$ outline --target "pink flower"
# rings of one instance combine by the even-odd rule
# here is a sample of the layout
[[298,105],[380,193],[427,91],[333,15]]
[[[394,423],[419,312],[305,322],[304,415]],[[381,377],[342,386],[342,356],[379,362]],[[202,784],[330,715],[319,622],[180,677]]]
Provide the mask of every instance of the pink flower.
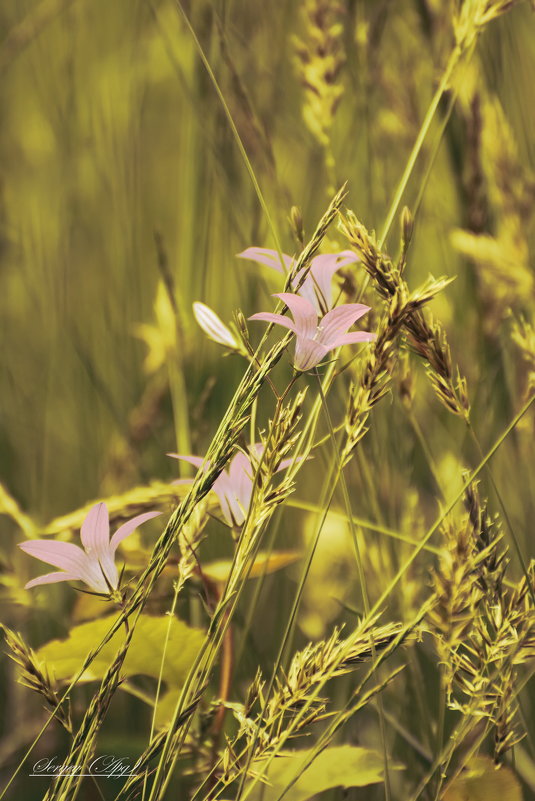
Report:
[[281,314],[269,313],[258,313],[251,316],[249,320],[260,320],[279,324],[296,333],[296,345],[294,365],[297,370],[303,371],[308,370],[320,363],[330,351],[344,345],[375,340],[375,334],[362,331],[346,333],[351,326],[371,308],[362,304],[342,304],[319,318],[316,310],[310,301],[293,293],[280,293],[275,295],[287,305],[294,318],[293,322]]
[[81,527],[81,538],[83,549],[76,545],[68,542],[47,540],[32,540],[18,544],[23,551],[48,564],[61,568],[61,572],[49,573],[32,580],[24,586],[28,588],[39,585],[71,580],[79,580],[85,582],[94,592],[108,594],[118,587],[119,577],[114,558],[119,543],[133,532],[138,526],[162,513],[156,511],[140,514],[120,526],[110,539],[109,520],[108,510],[105,503],[98,503],[90,510]]
[[[339,268],[358,261],[358,257],[351,250],[345,250],[338,253],[319,255],[311,260],[310,269],[304,281],[296,292],[310,302],[319,314],[323,314],[331,309],[333,305],[332,288],[332,279],[335,273]],[[240,253],[237,257],[253,260],[266,265],[284,274],[279,254],[274,250],[264,248],[250,247]],[[292,283],[292,289],[296,289],[306,268],[302,268],[296,275]],[[293,259],[286,254],[282,254],[286,270],[290,270],[293,264]]]
[[[218,498],[222,514],[228,525],[233,528],[243,525],[247,515],[252,495],[254,474],[263,452],[263,446],[260,442],[250,448],[249,456],[240,451],[232,459],[227,470],[223,470],[215,481],[212,487]],[[209,466],[209,462],[197,456],[170,453],[166,455],[188,462],[205,472]],[[280,462],[277,470],[283,470],[292,463],[293,459],[285,459]],[[191,478],[183,480],[189,482]]]

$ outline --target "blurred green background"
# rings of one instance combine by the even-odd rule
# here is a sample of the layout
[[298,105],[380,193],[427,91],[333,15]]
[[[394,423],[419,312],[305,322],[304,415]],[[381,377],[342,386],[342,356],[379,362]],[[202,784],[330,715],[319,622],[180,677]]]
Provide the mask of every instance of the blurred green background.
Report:
[[[269,293],[282,289],[276,275],[234,256],[249,245],[275,247],[274,239],[223,106],[176,4],[168,0],[4,0],[0,8],[0,331],[2,346],[0,390],[0,482],[38,526],[89,502],[151,481],[177,478],[177,464],[166,457],[168,451],[204,453],[243,371],[243,363],[222,355],[195,324],[190,304],[202,299],[227,322],[238,307],[247,315],[271,308]],[[308,236],[328,204],[332,188],[348,181],[348,204],[371,230],[380,228],[452,45],[451,3],[438,0],[346,0],[330,8],[336,110],[315,84],[323,64],[307,60],[318,44],[303,2],[200,1],[183,5],[211,66],[262,191],[284,252],[297,252],[288,219],[292,205],[300,207]],[[467,377],[476,434],[486,452],[520,406],[526,387],[526,364],[512,339],[514,321],[533,312],[531,245],[535,155],[535,26],[530,5],[523,3],[485,29],[468,67],[459,73],[440,106],[404,199],[418,213],[406,280],[414,287],[431,274],[457,277],[432,308],[447,330],[453,358]],[[461,484],[461,467],[474,467],[480,458],[462,423],[439,406],[416,358],[410,356],[410,411],[395,391],[374,413],[373,424],[350,475],[354,514],[408,533],[436,513],[439,485],[448,499]],[[7,514],[0,518],[6,622],[27,627],[35,645],[63,630],[71,604],[65,587],[47,589],[22,606],[12,596],[31,575],[28,560],[13,550],[21,531]],[[533,423],[527,422],[507,442],[493,462],[493,473],[526,559],[531,556],[534,485],[532,462]],[[290,574],[269,577],[261,611],[276,639],[294,585]],[[329,586],[311,605],[302,633],[319,637],[339,607],[326,611]],[[296,492],[299,498],[314,502],[320,492],[325,456],[319,455]],[[306,532],[303,514],[288,511],[278,545],[293,548]],[[393,548],[375,535],[368,552],[370,577],[382,575]],[[424,569],[409,577],[396,603],[412,606],[427,581]],[[120,699],[111,736],[136,718],[136,701]],[[341,381],[331,407],[336,421],[343,415],[347,387]],[[323,249],[328,252],[348,247],[334,227]],[[350,602],[359,598],[341,564],[339,581]],[[207,544],[207,558],[230,550],[215,538]],[[1,731],[5,745],[13,738],[11,710]],[[488,236],[490,256],[468,236]],[[388,246],[397,253],[399,232],[395,225]],[[33,716],[40,707],[23,701],[23,715]],[[267,604],[275,586],[281,603]],[[4,705],[10,692],[5,665]],[[491,485],[483,485],[498,509]]]

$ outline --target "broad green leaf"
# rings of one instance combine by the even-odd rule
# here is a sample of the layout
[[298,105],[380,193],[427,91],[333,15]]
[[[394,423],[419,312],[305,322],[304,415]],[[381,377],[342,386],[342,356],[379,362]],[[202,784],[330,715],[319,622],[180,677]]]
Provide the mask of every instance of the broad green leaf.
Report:
[[173,716],[180,692],[180,688],[174,688],[174,690],[170,690],[161,694],[158,703],[155,716],[155,724],[157,728],[163,727],[165,725],[170,722]]
[[[269,574],[281,569],[299,560],[301,553],[297,551],[292,550],[290,551],[276,551],[269,553],[259,551],[249,573],[249,578],[257,578],[265,573]],[[203,566],[203,573],[209,578],[216,582],[225,583],[228,579],[232,565],[232,560],[218,560],[209,563]]]
[[471,760],[464,771],[448,785],[442,797],[442,801],[522,801],[522,793],[519,783],[511,769],[505,766],[496,767],[493,761],[488,757],[480,756]]
[[[73,627],[67,639],[51,641],[37,650],[38,657],[44,661],[59,681],[68,681],[77,673],[87,654],[108,632],[116,616],[109,616]],[[143,674],[158,678],[170,618],[166,616],[150,616],[143,613],[138,619],[129,649],[121,673],[127,677]],[[168,687],[177,687],[182,685],[204,639],[203,630],[191,628],[181,620],[174,617],[171,621],[171,631],[166,650],[162,677]],[[124,631],[121,630],[107,643],[82,677],[82,681],[101,679],[124,639]]]
[[[286,751],[272,761],[265,774],[268,784],[258,783],[249,797],[251,801],[278,801],[279,797],[295,778],[296,780],[284,797],[285,801],[304,801],[325,790],[338,787],[344,788],[365,786],[371,784],[382,782],[384,763],[382,755],[374,751],[358,747],[345,745],[327,747],[316,757],[310,766],[303,771],[302,767],[312,750]],[[262,771],[262,762],[255,763],[255,769]]]
[[104,500],[108,508],[112,528],[140,513],[158,509],[171,510],[184,496],[188,490],[187,485],[175,485],[154,481],[148,485],[136,487],[122,494],[95,500],[80,508],[66,515],[53,519],[41,533],[45,535],[54,535],[70,533],[78,536],[82,523],[93,505],[99,500]]

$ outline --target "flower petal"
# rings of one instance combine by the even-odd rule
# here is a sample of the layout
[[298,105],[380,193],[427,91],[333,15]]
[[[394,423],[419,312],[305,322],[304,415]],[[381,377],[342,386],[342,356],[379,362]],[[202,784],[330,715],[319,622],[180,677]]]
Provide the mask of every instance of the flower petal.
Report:
[[318,317],[317,313],[312,303],[306,299],[296,294],[284,292],[274,295],[283,301],[288,307],[294,318],[295,324],[295,330],[298,336],[302,336],[312,338],[317,331]]
[[214,483],[212,489],[218,498],[223,516],[229,526],[241,525],[245,519],[244,514],[238,503],[235,491],[232,484],[229,474],[224,470],[218,477]]
[[319,325],[320,334],[317,339],[324,345],[332,347],[336,339],[341,335],[361,317],[369,311],[371,308],[363,304],[344,304],[333,309],[324,316]]
[[99,503],[92,508],[83,523],[81,530],[81,539],[87,555],[84,572],[83,580],[98,591],[106,593],[109,589],[108,585],[116,590],[118,583],[118,573],[114,561],[113,553],[110,549],[109,514],[105,503]]
[[93,506],[87,515],[81,527],[81,540],[84,547],[88,553],[94,552],[100,554],[106,551],[109,547],[109,514],[105,503],[101,502]]
[[335,273],[345,262],[341,262],[337,259],[339,254],[326,254],[315,257],[312,261],[310,272],[305,283],[309,281],[320,303],[320,308],[327,309],[331,309],[333,303],[332,294],[332,280]]
[[320,363],[331,349],[331,348],[313,339],[304,337],[297,337],[296,342],[296,347],[294,361],[294,365],[297,370],[304,371],[308,370]]
[[250,320],[259,320],[277,324],[281,325],[291,330],[295,333],[296,331],[296,326],[292,321],[280,314],[265,312],[267,313],[257,313],[253,315],[248,318]]
[[62,569],[71,575],[76,577],[82,580],[86,570],[86,555],[82,549],[74,544],[65,542],[48,540],[30,540],[17,544],[25,553],[49,564]]
[[114,554],[116,549],[121,541],[131,534],[137,528],[145,522],[153,518],[162,514],[162,512],[156,511],[150,511],[138,515],[121,525],[112,536],[110,542],[110,549],[112,554]]
[[25,590],[39,585],[54,583],[71,580],[78,580],[78,576],[70,574],[61,570],[60,572],[54,572],[45,574],[30,581],[25,585]]
[[307,277],[299,289],[295,289],[298,285],[305,268],[299,271],[294,279],[293,286],[296,292],[313,304],[320,315],[326,310],[330,310],[333,304],[332,291],[332,279],[335,272],[340,268],[354,262],[358,261],[358,257],[352,251],[346,250],[338,253],[320,255],[313,258]]
[[229,475],[234,499],[238,502],[240,508],[243,512],[247,512],[250,505],[253,488],[253,479],[255,471],[250,459],[244,454],[240,452],[234,456],[229,467]]
[[339,347],[343,345],[355,344],[357,343],[374,341],[378,336],[374,333],[361,331],[356,332],[352,332],[342,335],[333,343],[333,347]]
[[257,247],[250,247],[236,255],[240,258],[249,259],[266,265],[276,270],[281,273],[284,273],[281,263],[281,255],[285,266],[286,272],[290,270],[293,260],[291,257],[286,254],[280,254],[275,250]]
[[194,302],[193,307],[194,315],[197,322],[210,339],[217,343],[233,349],[238,349],[238,344],[230,331],[211,308],[200,302]]
[[167,453],[166,455],[172,458],[179,459],[187,462],[198,468],[204,467],[205,471],[208,467],[210,463],[201,457],[190,455],[186,455],[174,453]]
[[311,282],[320,303],[320,308],[327,309],[331,309],[333,304],[332,291],[332,280],[335,273],[342,265],[338,260],[338,254],[319,255],[313,260],[310,272],[308,278]]
[[345,250],[341,251],[336,254],[338,261],[338,267],[346,266],[351,263],[355,263],[361,261],[357,254],[350,250]]

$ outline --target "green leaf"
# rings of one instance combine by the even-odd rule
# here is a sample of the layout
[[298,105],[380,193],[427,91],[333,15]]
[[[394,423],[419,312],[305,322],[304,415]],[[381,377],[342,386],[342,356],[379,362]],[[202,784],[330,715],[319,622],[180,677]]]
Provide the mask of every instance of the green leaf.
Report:
[[[256,578],[263,575],[264,573],[269,574],[284,568],[294,563],[300,559],[301,555],[299,551],[292,550],[288,551],[275,551],[268,553],[261,551],[258,553],[248,575],[248,578]],[[217,560],[202,566],[203,572],[210,579],[219,583],[224,583],[228,580],[233,564],[231,560]]]
[[[138,618],[130,646],[121,673],[127,677],[143,674],[158,678],[169,624],[171,620],[170,634],[166,649],[162,677],[168,687],[178,687],[182,685],[204,639],[204,631],[190,627],[181,620],[167,616],[150,616],[142,613]],[[43,660],[59,681],[68,681],[77,673],[89,651],[106,636],[115,618],[111,615],[73,627],[67,639],[51,641],[40,648],[37,653],[39,658]],[[119,630],[103,648],[80,680],[87,681],[101,679],[125,638],[124,630]]]
[[479,756],[470,761],[463,772],[448,785],[442,797],[443,801],[522,801],[522,793],[519,783],[511,769],[505,766],[496,767],[492,759],[484,756]]
[[172,719],[174,714],[177,702],[179,698],[180,691],[178,688],[173,691],[171,690],[160,695],[159,701],[156,709],[156,713],[154,717],[156,729],[162,727],[169,723]]
[[[303,772],[302,768],[313,749],[283,752],[271,762],[264,776],[270,784],[258,783],[249,798],[253,801],[276,801],[295,778],[296,780],[284,797],[285,801],[304,801],[325,790],[337,787],[358,787],[381,782],[383,778],[384,761],[382,756],[376,752],[363,748],[345,745],[329,747],[323,750]],[[257,762],[255,768],[262,771],[262,762]]]

